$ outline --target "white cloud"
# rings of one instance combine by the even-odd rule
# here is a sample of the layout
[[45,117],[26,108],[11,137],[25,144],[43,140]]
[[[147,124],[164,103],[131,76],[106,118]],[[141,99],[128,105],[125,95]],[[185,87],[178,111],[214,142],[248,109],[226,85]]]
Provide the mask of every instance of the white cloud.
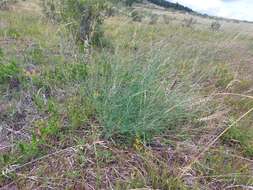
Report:
[[170,0],[173,2],[177,2],[181,4],[182,4],[202,13],[206,13],[211,15],[237,19],[253,21],[253,5],[252,0]]

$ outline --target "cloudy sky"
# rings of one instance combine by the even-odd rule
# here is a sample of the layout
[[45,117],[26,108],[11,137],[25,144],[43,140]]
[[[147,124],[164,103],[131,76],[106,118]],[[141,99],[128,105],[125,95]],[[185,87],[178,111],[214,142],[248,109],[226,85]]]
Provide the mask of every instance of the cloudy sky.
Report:
[[198,11],[202,13],[206,13],[211,15],[237,19],[244,20],[253,21],[253,0],[167,0],[173,2],[177,2],[184,5],[189,7],[196,11]]

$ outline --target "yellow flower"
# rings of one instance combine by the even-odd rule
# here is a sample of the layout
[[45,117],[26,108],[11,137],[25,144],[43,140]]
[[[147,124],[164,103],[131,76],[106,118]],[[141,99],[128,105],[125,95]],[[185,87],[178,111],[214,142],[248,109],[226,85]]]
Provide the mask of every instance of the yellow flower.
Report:
[[144,150],[144,146],[142,142],[140,137],[138,136],[134,139],[133,148],[138,151]]

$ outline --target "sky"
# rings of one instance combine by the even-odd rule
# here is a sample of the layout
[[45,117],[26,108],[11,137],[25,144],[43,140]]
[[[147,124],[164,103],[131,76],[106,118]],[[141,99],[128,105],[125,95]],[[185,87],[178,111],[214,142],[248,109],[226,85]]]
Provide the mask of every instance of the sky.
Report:
[[173,2],[177,2],[181,4],[189,7],[196,11],[209,14],[209,15],[222,17],[236,19],[242,20],[253,21],[253,0],[169,0],[167,1]]

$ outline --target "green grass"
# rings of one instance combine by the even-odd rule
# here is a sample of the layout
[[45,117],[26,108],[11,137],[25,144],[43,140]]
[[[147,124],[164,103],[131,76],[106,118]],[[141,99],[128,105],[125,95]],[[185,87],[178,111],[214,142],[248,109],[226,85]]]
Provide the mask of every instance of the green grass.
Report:
[[1,63],[0,66],[0,79],[1,83],[7,82],[8,81],[12,78],[14,77],[18,77],[18,76],[20,72],[20,70],[17,65],[13,60],[11,63],[6,63],[8,64]]
[[245,121],[241,124],[233,127],[224,135],[222,139],[224,143],[234,147],[242,151],[243,154],[248,157],[252,157],[253,155],[253,141],[252,137],[253,133],[253,130],[249,123],[246,123],[251,121],[248,118],[248,122],[247,120]]
[[194,116],[194,112],[189,113],[188,106],[190,97],[186,94],[177,90],[170,92],[166,92],[166,86],[174,82],[169,80],[163,84],[161,83],[164,79],[163,72],[168,66],[165,60],[159,59],[160,53],[154,50],[148,58],[135,58],[130,62],[123,57],[119,57],[116,52],[113,56],[106,53],[102,53],[92,68],[88,82],[92,99],[97,111],[99,119],[104,127],[104,133],[105,137],[123,143],[132,141],[137,137],[147,141],[156,135],[161,134],[169,129],[175,128],[188,121]]
[[[224,31],[213,32],[200,27],[183,27],[179,24],[169,22],[165,25],[158,20],[151,24],[145,22],[133,22],[131,18],[120,15],[106,19],[104,24],[100,29],[105,32],[103,46],[91,49],[88,57],[82,46],[76,46],[71,35],[65,30],[65,26],[51,23],[33,12],[25,12],[1,11],[0,18],[8,24],[0,30],[0,37],[4,44],[0,49],[0,111],[0,122],[5,128],[1,129],[5,135],[8,128],[14,131],[13,135],[6,135],[6,143],[12,147],[7,148],[0,157],[0,169],[14,168],[46,156],[46,158],[27,165],[12,173],[1,175],[0,185],[14,182],[24,189],[52,186],[54,188],[81,189],[80,182],[87,183],[96,189],[129,189],[149,187],[155,189],[194,189],[209,188],[211,183],[219,189],[235,183],[251,185],[252,180],[244,176],[252,174],[243,157],[252,158],[252,139],[251,116],[247,117],[236,126],[232,127],[211,150],[198,161],[191,170],[193,178],[179,178],[181,169],[194,158],[195,154],[219,131],[218,126],[229,118],[237,118],[253,106],[252,100],[230,97],[205,100],[211,93],[232,91],[238,93],[248,92],[252,87],[252,81],[243,76],[235,75],[236,71],[230,61],[244,58],[243,53],[226,46],[236,34]],[[216,113],[220,110],[232,110],[223,117],[204,122],[199,119]],[[249,45],[249,37],[242,36],[235,39],[234,43],[247,49]],[[11,89],[10,85],[13,79],[19,79],[19,88]],[[229,175],[217,182],[214,176]],[[36,176],[37,183],[31,182],[30,176]],[[68,149],[54,156],[54,152]],[[37,72],[28,73],[30,67]],[[231,177],[232,172],[240,174]],[[225,155],[230,153],[238,157]],[[230,83],[238,79],[238,83]]]

